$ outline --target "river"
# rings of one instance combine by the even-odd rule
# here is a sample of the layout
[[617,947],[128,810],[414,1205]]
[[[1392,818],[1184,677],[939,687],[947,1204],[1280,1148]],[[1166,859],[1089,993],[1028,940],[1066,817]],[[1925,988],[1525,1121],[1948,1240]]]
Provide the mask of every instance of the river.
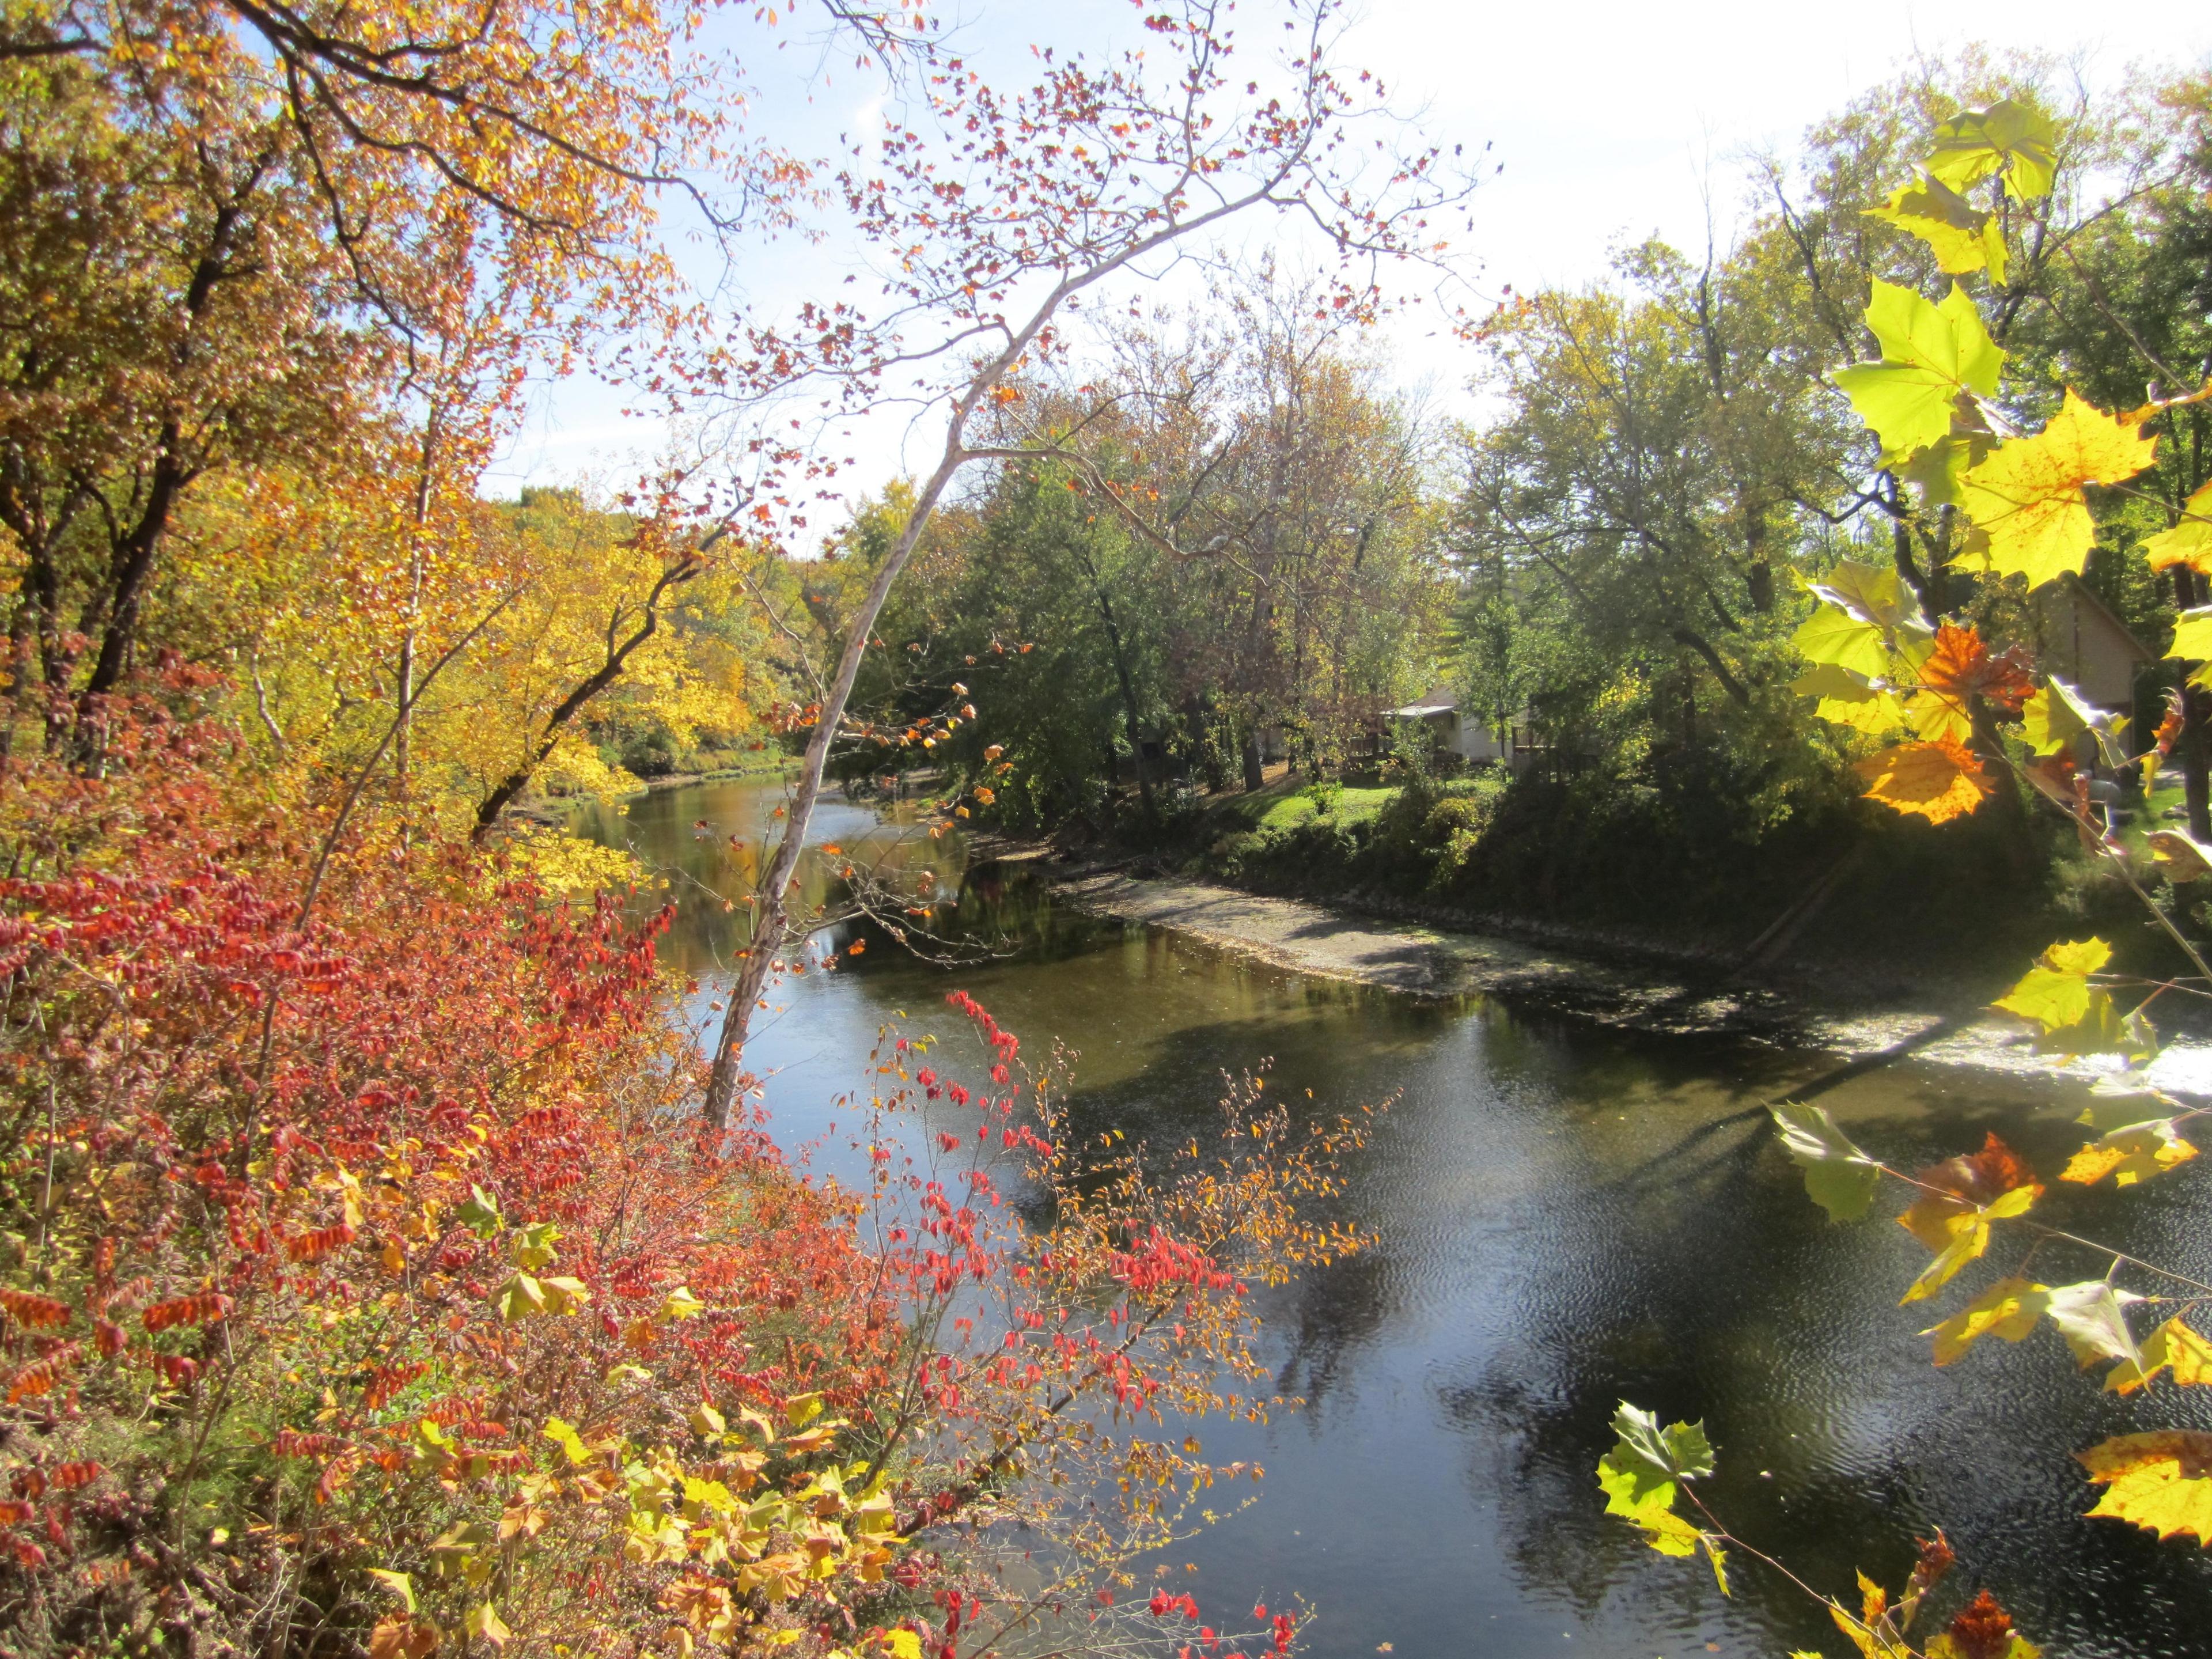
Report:
[[[1732,1528],[1826,1592],[1850,1596],[1855,1567],[1899,1586],[1920,1537],[1942,1528],[1960,1557],[1953,1589],[1990,1587],[2048,1655],[2212,1655],[2212,1561],[2191,1546],[2081,1516],[2095,1496],[2067,1453],[2133,1428],[2212,1425],[2212,1402],[2162,1382],[2132,1403],[2100,1394],[2046,1328],[2015,1348],[1990,1341],[1942,1371],[1929,1364],[1928,1312],[1895,1301],[1927,1255],[1888,1221],[1830,1226],[1774,1142],[1764,1103],[1816,1093],[1857,1139],[1907,1166],[1976,1146],[1992,1128],[2050,1173],[2079,1142],[2080,1090],[1903,1063],[1866,1068],[1741,1042],[1632,1037],[1474,1000],[1441,1006],[1297,975],[1060,910],[1014,866],[963,871],[963,848],[841,803],[817,814],[805,890],[818,902],[844,860],[927,866],[958,904],[961,927],[1006,952],[951,969],[919,961],[872,930],[866,954],[784,982],[749,1049],[779,1141],[835,1171],[830,1127],[884,1024],[951,1030],[945,991],[969,989],[1034,1052],[1056,1038],[1079,1052],[1074,1099],[1084,1122],[1168,1139],[1206,1125],[1223,1075],[1269,1061],[1281,1088],[1329,1109],[1395,1098],[1349,1173],[1348,1210],[1377,1237],[1375,1249],[1271,1295],[1264,1305],[1280,1387],[1306,1403],[1263,1427],[1214,1424],[1203,1431],[1209,1455],[1262,1463],[1261,1500],[1176,1550],[1173,1581],[1223,1612],[1305,1595],[1320,1612],[1302,1645],[1312,1656],[1749,1656],[1851,1646],[1798,1590],[1741,1559],[1726,1601],[1701,1564],[1658,1558],[1602,1510],[1593,1473],[1618,1399],[1705,1422],[1720,1457],[1706,1499]],[[701,980],[692,1012],[702,1018],[742,930],[742,895],[781,794],[773,784],[695,784],[582,813],[583,832],[633,847],[680,902],[665,954]],[[2209,1158],[2128,1195],[2069,1189],[2044,1200],[2071,1229],[2207,1277]],[[2095,1278],[2104,1261],[2042,1260],[2039,1277]]]

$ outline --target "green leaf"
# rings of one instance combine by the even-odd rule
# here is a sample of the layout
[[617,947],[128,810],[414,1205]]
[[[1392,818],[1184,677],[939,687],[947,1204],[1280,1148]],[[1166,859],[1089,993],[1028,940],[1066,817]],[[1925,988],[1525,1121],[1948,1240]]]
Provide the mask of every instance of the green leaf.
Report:
[[1905,586],[1893,566],[1845,559],[1838,562],[1823,577],[1802,582],[1808,592],[1887,633],[1933,634],[1916,595]]
[[1946,437],[1952,433],[1955,403],[1962,394],[1994,395],[2006,354],[1991,342],[1972,301],[1956,283],[1939,305],[1909,289],[1876,279],[1865,319],[1881,345],[1881,359],[1842,369],[1834,376],[1865,424],[1877,434],[1887,456],[1900,459]]
[[2118,766],[2127,761],[2118,739],[2127,723],[2124,718],[2091,705],[2075,688],[2055,678],[2027,698],[2023,705],[2021,737],[2039,756],[2061,752],[2085,733],[2093,734],[2108,763]]
[[2104,1359],[2120,1360],[2140,1373],[2142,1358],[2124,1315],[2124,1305],[2143,1299],[2101,1279],[2050,1288],[2047,1316],[2065,1340],[2080,1365],[2086,1368]]
[[1858,1219],[1868,1212],[1879,1184],[1880,1166],[1840,1131],[1824,1108],[1785,1102],[1769,1109],[1780,1131],[1785,1151],[1804,1171],[1808,1194],[1838,1223]]
[[1940,269],[1948,274],[1964,275],[1986,268],[1992,282],[2002,286],[2006,280],[2006,252],[2001,222],[1996,215],[1975,208],[1971,202],[1935,177],[1923,177],[1919,184],[1899,187],[1882,208],[1867,210],[1865,216],[1890,223],[1927,243],[1935,254]]
[[2021,201],[2049,194],[2056,176],[2055,132],[2048,120],[2025,105],[2006,99],[1982,111],[1964,112],[1937,126],[1935,148],[1926,164],[1930,177],[1960,191],[2002,171],[2007,192]]
[[1889,654],[1881,629],[1832,605],[1824,605],[1792,634],[1792,645],[1814,665],[1836,667],[1871,678],[1881,675],[1888,666]]
[[2056,944],[2046,949],[2036,963],[2006,996],[1996,1000],[1993,1006],[2038,1021],[2048,1031],[2077,1024],[2089,1014],[2093,998],[2088,975],[2102,969],[2110,960],[2110,946],[2094,937],[2088,940]]
[[518,1272],[507,1279],[495,1293],[495,1299],[501,1321],[511,1322],[548,1310],[549,1300],[542,1283],[530,1275]]
[[552,1245],[560,1236],[560,1230],[551,1223],[539,1223],[519,1229],[511,1244],[511,1259],[526,1270],[535,1272],[552,1264],[556,1255]]
[[1872,684],[1846,669],[1832,663],[1818,663],[1790,684],[1792,691],[1818,699],[1814,712],[1820,719],[1852,727],[1875,736],[1883,735],[1905,722],[1905,708],[1894,694],[1885,688]]
[[471,1185],[470,1200],[456,1207],[455,1218],[476,1233],[479,1238],[489,1239],[501,1230],[503,1224],[497,1205],[481,1187]]
[[1607,1499],[1606,1512],[1628,1519],[1644,1530],[1645,1542],[1659,1553],[1677,1557],[1693,1554],[1700,1539],[1698,1528],[1672,1511],[1671,1505],[1678,1488],[1672,1480],[1652,1486],[1642,1460],[1625,1454],[1618,1447],[1599,1462],[1598,1481]]
[[1656,1414],[1624,1401],[1620,1402],[1613,1423],[1622,1451],[1647,1463],[1661,1480],[1688,1480],[1711,1474],[1713,1466],[1713,1452],[1700,1423],[1676,1423],[1661,1430]]

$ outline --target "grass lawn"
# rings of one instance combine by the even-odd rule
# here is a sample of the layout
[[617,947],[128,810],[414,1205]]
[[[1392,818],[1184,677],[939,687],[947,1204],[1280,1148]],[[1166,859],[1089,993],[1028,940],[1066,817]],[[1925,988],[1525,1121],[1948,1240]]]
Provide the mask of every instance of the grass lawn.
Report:
[[[1318,815],[1316,803],[1306,794],[1304,781],[1285,779],[1255,793],[1235,795],[1208,804],[1207,812],[1224,830],[1287,830],[1313,820]],[[1398,787],[1343,787],[1329,816],[1339,822],[1371,817],[1400,793]]]

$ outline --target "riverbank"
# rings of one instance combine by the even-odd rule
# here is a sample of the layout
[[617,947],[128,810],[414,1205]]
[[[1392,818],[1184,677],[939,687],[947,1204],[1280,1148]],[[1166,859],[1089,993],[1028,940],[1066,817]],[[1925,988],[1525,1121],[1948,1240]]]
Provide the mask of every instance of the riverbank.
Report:
[[[1166,931],[1213,949],[1309,976],[1364,984],[1425,1001],[1483,996],[1625,1030],[1673,1036],[1729,1036],[1869,1061],[1905,1057],[2024,1076],[2053,1072],[2088,1079],[2118,1070],[2118,1062],[2093,1058],[2059,1063],[2036,1051],[2026,1024],[1989,1011],[1984,995],[1963,988],[1955,996],[1887,995],[1865,984],[1765,979],[1753,984],[1721,963],[1663,962],[1645,952],[1629,959],[1595,941],[1580,949],[1368,914],[1354,907],[1251,892],[1184,876],[1139,874],[1112,863],[1060,863],[1037,849],[1004,846],[995,855],[1034,863],[1063,902],[1091,914]],[[2212,1094],[2212,1044],[2195,1035],[2170,1043],[2152,1068],[2160,1087]]]

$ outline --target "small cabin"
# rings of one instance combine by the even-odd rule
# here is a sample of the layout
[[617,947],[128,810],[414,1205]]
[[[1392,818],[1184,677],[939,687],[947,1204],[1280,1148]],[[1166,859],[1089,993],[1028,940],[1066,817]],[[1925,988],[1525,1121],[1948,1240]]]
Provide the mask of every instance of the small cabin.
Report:
[[2034,609],[2035,647],[2038,661],[2042,669],[2074,686],[2095,707],[2134,716],[2137,679],[2143,668],[2158,659],[2079,578],[2070,574],[2038,592]]
[[1439,684],[1413,703],[1384,711],[1385,719],[1393,721],[1419,721],[1431,732],[1436,750],[1469,763],[1489,761],[1510,763],[1514,749],[1511,731],[1497,731],[1476,717],[1462,714],[1458,693]]

